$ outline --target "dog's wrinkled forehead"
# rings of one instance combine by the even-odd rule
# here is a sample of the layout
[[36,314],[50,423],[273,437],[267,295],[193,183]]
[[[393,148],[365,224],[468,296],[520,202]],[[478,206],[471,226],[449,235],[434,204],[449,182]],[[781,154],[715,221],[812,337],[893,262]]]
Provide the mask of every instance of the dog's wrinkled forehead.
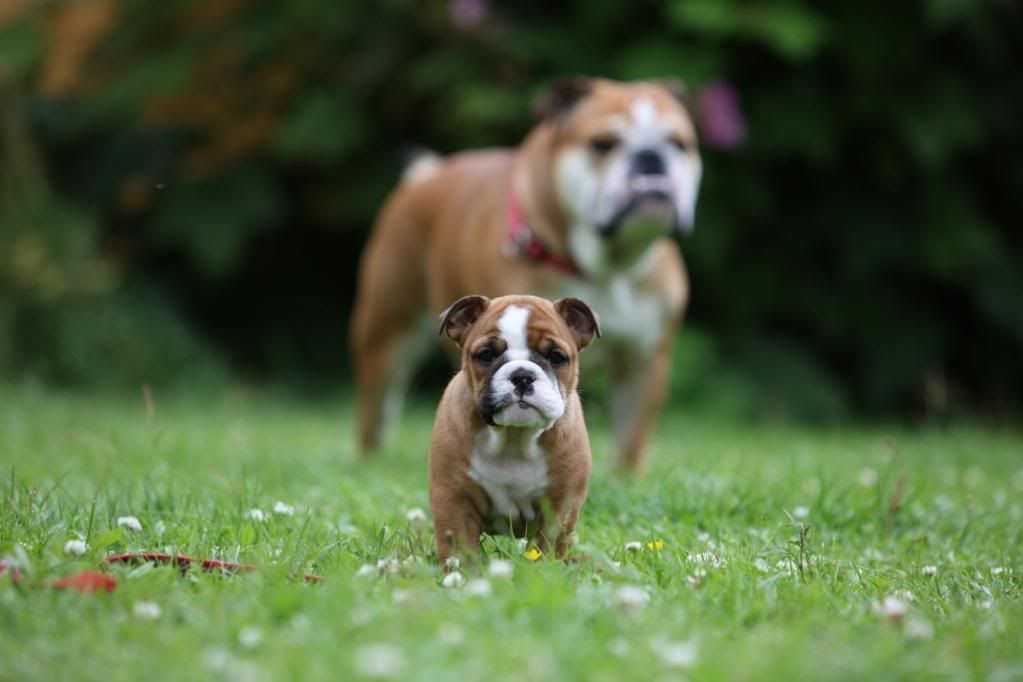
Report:
[[471,348],[483,339],[500,338],[506,346],[506,360],[528,359],[530,351],[530,338],[540,334],[561,338],[568,344],[571,340],[570,334],[552,306],[549,309],[532,301],[514,301],[504,305],[492,306],[477,323],[474,327],[468,344]]
[[[678,135],[688,142],[695,141],[696,128],[692,118],[681,101],[663,88],[651,85],[608,84],[595,86],[590,94],[579,101],[570,115],[562,121],[562,134],[570,138],[578,136],[585,137],[605,131],[614,132],[626,138],[636,135],[647,135],[654,139],[668,135]],[[642,145],[644,140],[635,140]]]

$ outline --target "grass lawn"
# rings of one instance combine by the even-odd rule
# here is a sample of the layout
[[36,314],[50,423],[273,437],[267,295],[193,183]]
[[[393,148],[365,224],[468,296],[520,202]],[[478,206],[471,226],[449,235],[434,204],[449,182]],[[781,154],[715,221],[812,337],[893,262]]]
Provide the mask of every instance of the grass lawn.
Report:
[[[7,680],[284,680],[386,677],[411,680],[932,679],[1023,680],[1023,435],[963,428],[916,433],[898,429],[816,431],[718,422],[678,411],[662,418],[652,471],[644,480],[623,482],[610,473],[608,437],[595,412],[589,419],[597,464],[579,529],[578,564],[528,560],[511,539],[486,539],[484,567],[464,570],[466,585],[446,588],[434,559],[430,522],[407,519],[409,509],[427,509],[426,461],[433,406],[422,404],[406,416],[392,449],[374,461],[358,462],[351,447],[351,404],[341,400],[314,404],[243,392],[157,399],[151,412],[140,398],[101,398],[20,387],[0,387],[0,555],[23,570],[20,584],[0,577],[0,678]],[[121,585],[111,594],[84,595],[45,587],[54,579],[98,566],[109,553],[160,550],[258,563],[259,572],[231,577],[148,566],[111,568]],[[502,558],[513,564],[511,577],[490,577],[487,563]],[[288,578],[294,571],[314,571],[327,579],[315,586]],[[82,556],[65,553],[65,542],[79,538],[90,546]],[[117,518],[137,516],[142,530],[118,528]],[[294,507],[293,516],[272,511],[278,501]],[[249,518],[254,507],[265,512],[265,521]]]

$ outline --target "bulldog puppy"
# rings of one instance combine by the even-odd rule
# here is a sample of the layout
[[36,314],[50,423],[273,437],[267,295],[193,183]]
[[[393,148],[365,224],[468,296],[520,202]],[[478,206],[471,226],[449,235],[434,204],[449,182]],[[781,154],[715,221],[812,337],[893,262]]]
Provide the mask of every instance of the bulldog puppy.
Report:
[[565,557],[586,494],[592,455],[577,389],[579,352],[601,333],[597,317],[582,300],[568,298],[552,302],[534,296],[508,296],[491,300],[481,296],[462,297],[441,314],[440,332],[453,340],[461,350],[461,369],[446,388],[436,414],[429,457],[430,502],[435,528],[438,559],[443,565],[452,554],[477,555],[481,533],[508,533],[532,539],[543,552],[553,544],[557,557]]
[[453,299],[475,293],[492,297],[527,292],[551,299],[570,297],[585,299],[605,322],[603,342],[585,360],[608,370],[610,413],[621,468],[634,471],[642,467],[646,443],[665,395],[673,342],[688,299],[688,278],[674,236],[692,230],[701,171],[696,129],[679,86],[662,82],[622,82],[574,77],[557,83],[537,105],[539,121],[519,147],[458,153],[448,158],[425,157],[415,162],[382,208],[362,257],[350,342],[358,384],[359,442],[364,453],[377,449],[386,423],[396,416],[411,377],[429,343],[432,317]]

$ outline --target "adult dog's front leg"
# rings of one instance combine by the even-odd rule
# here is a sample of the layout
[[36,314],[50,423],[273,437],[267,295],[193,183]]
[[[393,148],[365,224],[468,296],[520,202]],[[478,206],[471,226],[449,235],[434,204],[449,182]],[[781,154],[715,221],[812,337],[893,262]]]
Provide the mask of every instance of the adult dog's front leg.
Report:
[[667,332],[651,354],[637,354],[633,352],[614,352],[610,367],[610,408],[618,455],[618,468],[629,473],[641,473],[645,465],[647,443],[664,401],[668,385],[674,336],[674,332]]

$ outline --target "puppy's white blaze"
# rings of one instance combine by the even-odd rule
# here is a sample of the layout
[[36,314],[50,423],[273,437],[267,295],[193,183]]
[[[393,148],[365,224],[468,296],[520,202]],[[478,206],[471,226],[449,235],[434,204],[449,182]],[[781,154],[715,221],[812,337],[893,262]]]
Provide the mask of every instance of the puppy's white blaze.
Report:
[[527,325],[531,309],[518,306],[511,305],[504,312],[498,321],[498,326],[502,338],[507,344],[506,356],[511,360],[528,360],[529,352],[527,337]]
[[648,97],[642,96],[633,101],[630,109],[633,120],[637,126],[649,126],[653,124],[657,117],[657,111],[653,102]]

